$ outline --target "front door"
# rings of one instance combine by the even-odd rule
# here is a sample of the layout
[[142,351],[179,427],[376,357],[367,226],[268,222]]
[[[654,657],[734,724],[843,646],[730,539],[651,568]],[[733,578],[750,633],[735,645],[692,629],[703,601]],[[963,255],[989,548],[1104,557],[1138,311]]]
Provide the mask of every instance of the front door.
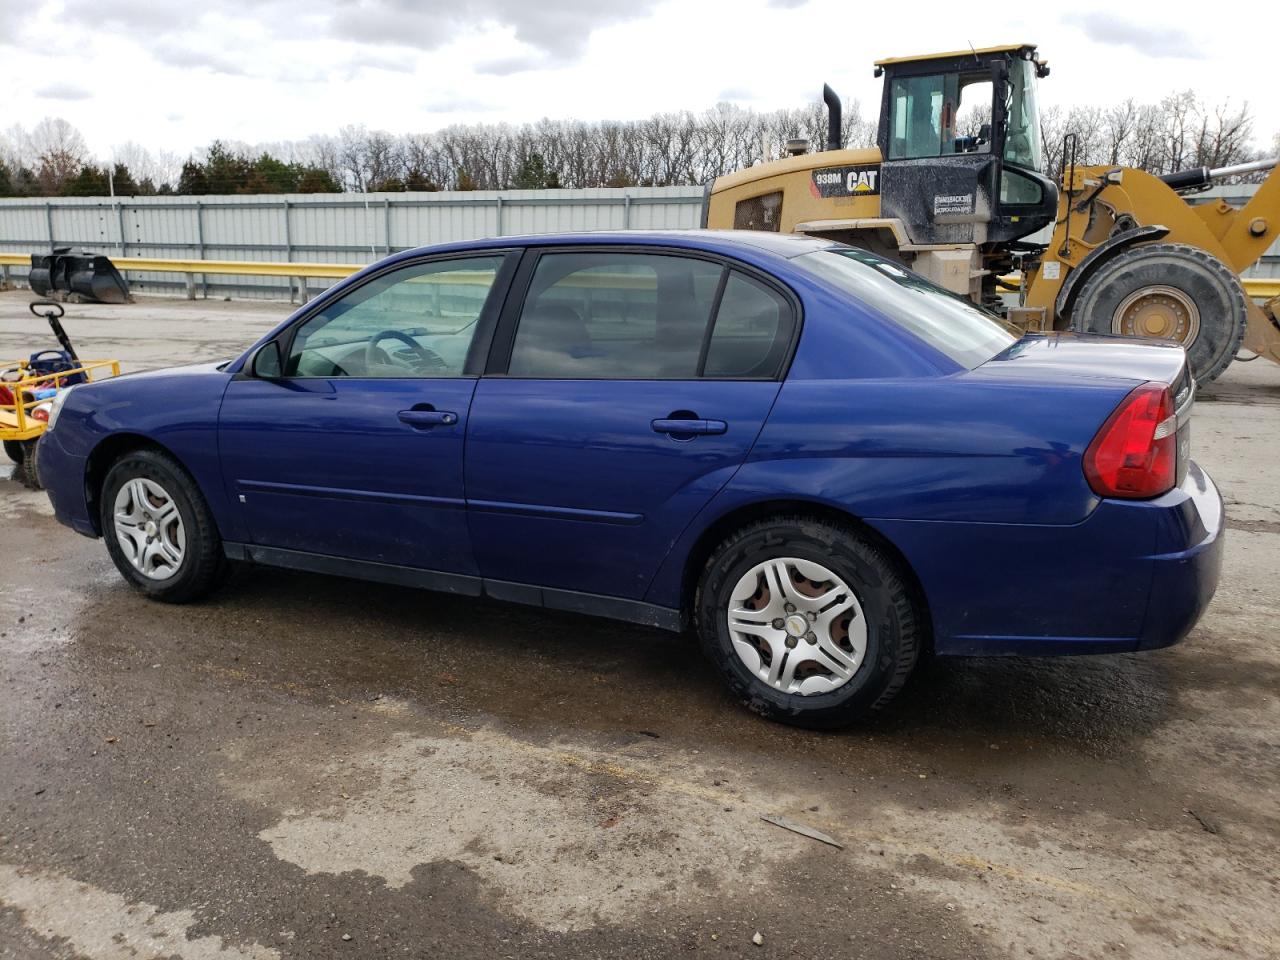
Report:
[[476,381],[506,283],[508,254],[498,253],[416,262],[373,277],[305,318],[283,337],[284,368],[276,378],[241,377],[230,382],[220,413],[218,439],[227,491],[239,503],[254,545],[470,575],[476,571],[468,534],[463,491],[463,444]]
[[498,343],[509,342],[509,360],[496,346],[490,372],[478,385],[468,429],[466,480],[472,536],[481,572],[485,578],[641,600],[662,559],[690,520],[731,477],[748,453],[775,398],[797,320],[791,297],[766,281],[717,261],[667,252],[597,249],[542,252],[531,272],[524,301],[507,310]]

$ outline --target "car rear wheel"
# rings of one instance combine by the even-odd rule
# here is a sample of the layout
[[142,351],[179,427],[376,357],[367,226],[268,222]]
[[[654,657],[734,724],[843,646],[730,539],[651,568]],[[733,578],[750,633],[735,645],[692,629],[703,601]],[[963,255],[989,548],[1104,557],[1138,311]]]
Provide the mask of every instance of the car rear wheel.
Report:
[[698,587],[695,603],[698,632],[704,648],[734,693],[750,709],[772,720],[814,728],[843,727],[887,704],[906,681],[918,658],[923,621],[900,565],[879,546],[850,527],[801,517],[784,517],[752,524],[723,541],[711,555]]
[[154,450],[138,450],[122,456],[108,471],[99,500],[101,526],[109,553],[124,578],[141,593],[156,600],[177,603],[193,601],[207,594],[221,581],[227,565],[212,514],[194,479],[173,458]]

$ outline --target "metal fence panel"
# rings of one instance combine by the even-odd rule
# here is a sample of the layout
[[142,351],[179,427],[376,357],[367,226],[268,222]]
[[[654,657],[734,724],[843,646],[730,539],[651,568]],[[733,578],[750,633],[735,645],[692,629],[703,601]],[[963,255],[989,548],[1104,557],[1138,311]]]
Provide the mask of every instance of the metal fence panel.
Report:
[[[703,188],[635,188],[618,189],[311,195],[14,199],[0,199],[0,252],[29,254],[47,251],[52,243],[81,246],[110,255],[168,258],[337,263],[370,263],[391,252],[431,244],[480,238],[576,230],[689,228],[699,225]],[[279,277],[206,276],[198,285],[205,295],[273,299],[291,297],[291,283]],[[186,289],[184,276],[134,272],[127,277],[137,292],[179,293]],[[336,281],[312,279],[308,286],[314,293]],[[26,270],[13,269],[14,279],[24,279]]]
[[[111,255],[170,258],[367,264],[391,252],[424,245],[488,237],[571,231],[639,229],[688,229],[700,226],[703,187],[637,187],[621,189],[527,190],[425,193],[92,198],[0,199],[0,252],[29,254],[47,251],[51,243],[82,246]],[[208,276],[198,286],[205,295],[271,299],[290,298],[292,283],[280,277]],[[182,293],[186,280],[181,274],[130,273],[130,285],[139,292]],[[1194,203],[1225,197],[1230,203],[1241,205],[1257,188],[1253,185],[1218,186],[1188,198]],[[1280,277],[1280,241],[1245,275],[1255,277]],[[336,281],[312,279],[308,288],[316,292]],[[13,269],[15,279],[25,278],[25,270]]]

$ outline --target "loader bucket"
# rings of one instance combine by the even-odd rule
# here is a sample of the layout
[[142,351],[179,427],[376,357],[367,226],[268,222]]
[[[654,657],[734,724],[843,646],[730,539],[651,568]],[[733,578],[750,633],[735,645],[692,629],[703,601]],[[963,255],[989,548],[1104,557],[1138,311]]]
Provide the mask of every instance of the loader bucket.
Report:
[[107,257],[68,247],[59,247],[49,255],[32,254],[28,282],[32,290],[40,296],[63,296],[76,295],[85,300],[106,303],[125,303],[131,300],[127,282]]

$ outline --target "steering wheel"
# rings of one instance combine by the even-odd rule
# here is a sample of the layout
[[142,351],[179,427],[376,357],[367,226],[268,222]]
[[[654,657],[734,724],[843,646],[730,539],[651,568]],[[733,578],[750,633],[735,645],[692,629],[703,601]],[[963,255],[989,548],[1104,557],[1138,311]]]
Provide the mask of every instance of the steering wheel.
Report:
[[370,337],[366,345],[364,360],[366,370],[380,363],[390,362],[411,369],[408,365],[394,358],[378,346],[382,340],[393,339],[400,341],[410,349],[417,357],[419,369],[443,370],[447,366],[444,360],[433,351],[423,346],[406,333],[395,329],[388,329],[379,332]]

